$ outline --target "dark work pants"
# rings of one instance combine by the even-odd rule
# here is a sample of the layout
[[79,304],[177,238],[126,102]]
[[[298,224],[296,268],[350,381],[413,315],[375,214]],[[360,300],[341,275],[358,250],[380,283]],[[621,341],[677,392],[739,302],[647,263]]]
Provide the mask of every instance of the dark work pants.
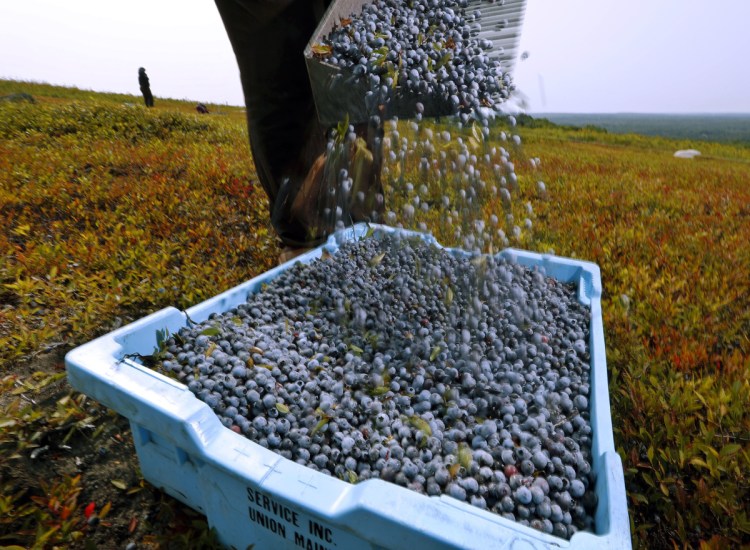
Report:
[[145,105],[148,107],[154,107],[154,101],[152,93],[149,86],[141,86],[141,90],[144,100]]
[[215,0],[233,48],[238,63],[247,112],[247,119],[251,149],[258,177],[268,196],[272,224],[285,245],[295,247],[317,244],[322,236],[309,235],[308,229],[290,215],[291,204],[309,169],[325,149],[325,130],[318,121],[303,53],[329,0]]

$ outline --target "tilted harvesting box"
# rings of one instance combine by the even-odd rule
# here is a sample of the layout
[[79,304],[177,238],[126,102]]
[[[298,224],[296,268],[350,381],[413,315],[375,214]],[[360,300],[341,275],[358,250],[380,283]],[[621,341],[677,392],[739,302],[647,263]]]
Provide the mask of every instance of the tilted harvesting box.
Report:
[[[176,333],[191,320],[200,323],[211,314],[224,312],[238,305],[293,264],[284,264],[183,312],[169,307],[70,351],[66,357],[70,385],[129,419],[144,479],[204,515],[227,547],[345,549],[368,548],[448,548],[507,549],[578,548],[582,549],[631,548],[622,462],[614,447],[609,400],[601,306],[600,272],[595,264],[552,256],[507,249],[500,255],[527,267],[543,269],[547,276],[576,285],[578,299],[591,308],[590,342],[591,372],[589,408],[593,433],[592,460],[598,504],[595,516],[596,532],[577,532],[569,541],[548,535],[446,496],[429,497],[375,478],[353,485],[288,460],[223,426],[213,411],[184,385],[139,363],[133,356],[151,354],[158,345],[158,333]],[[343,240],[363,238],[369,228],[359,225],[332,235],[326,244],[297,259],[309,263],[326,252],[334,254]],[[380,225],[378,231],[398,231]],[[459,250],[449,250],[454,254],[466,254]]]
[[[366,78],[358,78],[314,53],[317,47],[341,22],[360,12],[368,0],[335,0],[329,7],[305,49],[306,64],[320,121],[324,124],[333,125],[339,122],[343,116],[348,115],[350,122],[366,122],[375,112],[367,106],[364,97],[370,88]],[[500,62],[504,72],[511,72],[517,57],[518,42],[527,0],[500,0],[493,2],[470,0],[465,10],[467,14],[481,9],[482,17],[482,29],[475,36],[492,42],[492,48],[486,52],[489,58]],[[437,98],[433,101],[412,97],[405,97],[396,99],[388,114],[411,118],[414,114],[416,101],[422,101],[425,105],[425,116],[441,116],[451,114],[447,98]]]

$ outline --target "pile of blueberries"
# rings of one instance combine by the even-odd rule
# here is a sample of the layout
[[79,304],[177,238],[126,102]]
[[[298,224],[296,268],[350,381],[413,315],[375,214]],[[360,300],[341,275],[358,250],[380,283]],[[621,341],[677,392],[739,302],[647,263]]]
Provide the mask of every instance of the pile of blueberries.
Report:
[[356,78],[364,79],[369,89],[365,101],[374,104],[386,103],[392,99],[409,98],[418,100],[418,112],[425,106],[431,114],[446,115],[476,112],[503,102],[508,98],[513,88],[510,76],[503,71],[499,61],[488,55],[493,47],[492,41],[478,37],[481,27],[481,12],[477,10],[467,13],[468,0],[375,0],[364,5],[361,12],[353,15],[324,38],[321,45],[328,48],[325,61],[348,71]]
[[591,461],[592,432],[589,413],[590,358],[588,349],[590,310],[576,299],[576,288],[496,256],[457,255],[412,236],[377,232],[368,238],[345,242],[334,254],[290,267],[242,305],[171,335],[165,343],[161,368],[182,381],[214,410],[224,425],[288,459],[328,475],[355,482],[379,478],[430,496],[447,495],[549,534],[568,539],[578,530],[593,530],[593,515],[597,503]]

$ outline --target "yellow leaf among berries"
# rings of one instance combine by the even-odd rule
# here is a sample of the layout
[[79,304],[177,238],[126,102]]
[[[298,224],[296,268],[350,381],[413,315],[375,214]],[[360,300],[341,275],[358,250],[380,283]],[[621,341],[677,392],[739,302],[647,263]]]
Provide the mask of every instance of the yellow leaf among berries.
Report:
[[314,56],[320,58],[324,58],[329,56],[332,54],[333,50],[331,46],[318,43],[312,46],[311,50]]

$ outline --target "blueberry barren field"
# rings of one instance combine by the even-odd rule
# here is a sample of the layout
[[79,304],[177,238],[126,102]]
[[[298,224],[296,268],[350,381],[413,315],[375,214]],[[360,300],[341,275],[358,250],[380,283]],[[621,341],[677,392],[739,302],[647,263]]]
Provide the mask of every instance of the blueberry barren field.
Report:
[[[271,268],[279,253],[269,225],[264,196],[253,171],[241,108],[209,105],[210,115],[197,114],[193,103],[158,99],[155,109],[145,110],[137,97],[0,80],[0,96],[24,93],[0,104],[0,252],[0,544],[21,547],[125,547],[132,542],[141,548],[212,547],[216,541],[201,517],[141,480],[127,422],[69,388],[62,363],[65,351],[165,306],[188,307]],[[538,176],[547,184],[545,198],[534,201],[534,231],[517,244],[526,249],[589,260],[600,265],[604,290],[602,300],[615,441],[624,464],[634,547],[737,547],[750,544],[750,146],[609,134],[590,128],[578,130],[518,119],[523,147],[514,153],[517,165],[538,157],[540,174],[533,179],[518,172],[521,187],[534,188]],[[454,245],[437,218],[431,228],[441,242]],[[674,150],[700,149],[699,159],[675,159]],[[398,190],[391,184],[386,201],[400,201]]]

